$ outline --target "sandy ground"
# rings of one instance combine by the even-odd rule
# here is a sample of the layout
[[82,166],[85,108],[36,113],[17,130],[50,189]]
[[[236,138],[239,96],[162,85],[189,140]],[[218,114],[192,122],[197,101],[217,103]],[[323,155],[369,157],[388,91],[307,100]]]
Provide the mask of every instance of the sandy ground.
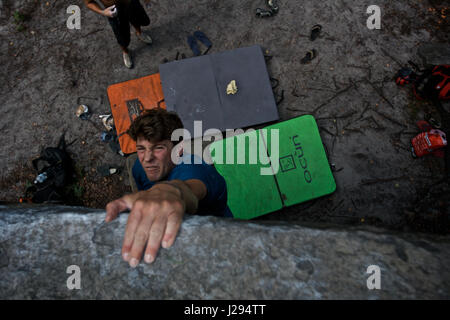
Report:
[[[111,113],[106,93],[108,85],[156,73],[164,57],[173,60],[178,52],[193,56],[186,42],[187,35],[200,28],[214,42],[210,53],[258,44],[265,48],[273,58],[267,63],[270,74],[281,81],[277,92],[284,90],[285,100],[278,106],[281,121],[305,114],[312,114],[316,117],[330,161],[334,165],[337,190],[333,195],[267,215],[261,219],[348,224],[371,224],[397,230],[447,233],[450,229],[448,185],[440,182],[444,171],[443,160],[431,157],[414,160],[410,154],[410,139],[419,132],[414,122],[434,112],[431,106],[412,98],[411,88],[399,88],[391,79],[401,64],[410,59],[419,62],[416,49],[422,44],[432,42],[449,42],[449,10],[444,1],[377,1],[382,13],[381,30],[369,30],[366,25],[368,7],[373,1],[305,1],[278,0],[280,10],[276,16],[264,19],[255,17],[255,8],[266,6],[263,0],[240,1],[236,0],[165,0],[141,1],[152,20],[149,30],[155,42],[150,46],[140,43],[133,35],[130,46],[136,67],[130,70],[123,66],[121,54],[109,25],[104,18],[90,11],[79,1],[81,12],[81,30],[68,30],[66,8],[75,1],[23,1],[1,0],[0,4],[1,70],[0,164],[2,179],[0,183],[0,200],[16,202],[34,176],[30,161],[38,156],[42,147],[56,145],[62,132],[66,130],[66,140],[73,143],[68,148],[77,168],[77,183],[74,187],[82,204],[97,207],[129,190],[126,173],[105,178],[98,176],[95,168],[102,164],[125,166],[125,159],[114,153],[100,139],[101,124],[97,115]],[[93,122],[83,121],[74,116],[78,103],[88,104],[93,112]],[[312,42],[308,39],[311,26],[320,23],[323,27],[322,37]],[[319,56],[306,66],[300,63],[306,52],[314,48]],[[24,20],[14,18],[14,12],[20,12]]]

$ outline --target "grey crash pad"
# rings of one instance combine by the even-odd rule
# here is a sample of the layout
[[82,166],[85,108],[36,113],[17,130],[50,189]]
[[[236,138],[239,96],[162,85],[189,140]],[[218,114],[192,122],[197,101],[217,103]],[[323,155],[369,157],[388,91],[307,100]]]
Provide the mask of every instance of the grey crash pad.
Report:
[[[261,47],[257,45],[248,47],[161,64],[159,69],[167,110],[177,112],[186,128],[194,138],[201,136],[203,132],[194,132],[194,121],[202,120],[202,131],[212,128],[216,128],[222,131],[229,129],[243,128],[277,120],[279,116],[264,58]],[[233,95],[227,95],[226,90],[228,83],[234,79],[239,91]]]

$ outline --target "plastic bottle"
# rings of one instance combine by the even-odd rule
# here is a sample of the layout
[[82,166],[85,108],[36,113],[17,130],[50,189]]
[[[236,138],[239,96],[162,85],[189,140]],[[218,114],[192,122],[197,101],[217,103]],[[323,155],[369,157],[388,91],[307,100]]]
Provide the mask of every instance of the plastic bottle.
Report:
[[48,173],[44,172],[40,174],[39,174],[34,181],[35,184],[44,182],[47,178],[47,174]]

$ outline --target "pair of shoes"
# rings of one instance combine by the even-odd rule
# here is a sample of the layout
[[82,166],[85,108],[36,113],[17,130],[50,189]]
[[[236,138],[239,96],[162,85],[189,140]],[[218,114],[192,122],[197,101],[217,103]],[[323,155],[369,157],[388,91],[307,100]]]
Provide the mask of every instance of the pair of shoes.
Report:
[[141,32],[141,34],[138,34],[136,33],[137,38],[141,41],[149,45],[153,43],[153,41],[149,34],[145,33],[146,32]]
[[203,55],[207,53],[212,46],[211,42],[202,31],[195,31],[193,34],[194,36],[189,35],[187,38],[188,45],[189,45],[194,54],[194,56],[198,56],[201,54],[196,39],[197,39],[207,47],[206,51],[203,54]]
[[269,10],[267,10],[259,8],[256,9],[256,16],[262,18],[266,17],[270,17],[278,13],[279,8],[277,4],[276,0],[266,0],[266,3],[269,8]]
[[[301,59],[301,63],[304,64],[306,64],[310,62],[315,58],[317,57],[317,52],[314,48],[306,53],[305,57]],[[321,32],[322,28],[323,27],[319,24],[317,24],[312,27],[310,35],[310,40],[313,41],[318,38]]]
[[130,69],[131,67],[132,69],[133,64],[132,62],[130,53],[127,53],[123,52],[123,60],[126,67]]

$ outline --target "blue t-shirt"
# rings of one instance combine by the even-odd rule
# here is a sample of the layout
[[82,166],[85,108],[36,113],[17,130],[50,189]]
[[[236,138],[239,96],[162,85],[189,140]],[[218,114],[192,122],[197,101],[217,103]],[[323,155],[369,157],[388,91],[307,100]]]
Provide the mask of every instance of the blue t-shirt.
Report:
[[[208,215],[233,217],[227,205],[227,192],[226,183],[224,179],[216,170],[212,165],[209,165],[199,158],[193,155],[184,155],[180,163],[173,168],[169,174],[164,180],[166,181],[175,180],[180,180],[184,181],[192,179],[197,179],[203,182],[207,189],[207,194],[203,199],[199,201],[197,215]],[[155,183],[148,179],[139,159],[136,159],[135,163],[132,169],[133,176],[139,191],[150,189]]]

